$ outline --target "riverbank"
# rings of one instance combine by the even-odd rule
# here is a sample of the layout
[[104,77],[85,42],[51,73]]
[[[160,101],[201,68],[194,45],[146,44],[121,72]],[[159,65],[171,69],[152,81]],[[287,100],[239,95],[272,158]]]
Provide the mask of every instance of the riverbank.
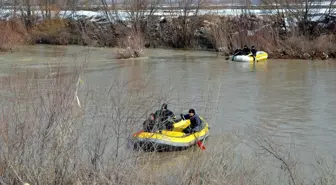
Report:
[[183,16],[170,18],[159,16],[148,16],[143,19],[139,19],[136,23],[132,24],[128,22],[119,21],[115,22],[106,22],[106,18],[102,17],[95,21],[85,18],[76,20],[68,19],[48,19],[31,24],[18,19],[16,20],[2,21],[0,26],[4,36],[0,41],[0,45],[1,51],[8,51],[13,49],[18,44],[87,45],[101,47],[116,47],[125,49],[116,54],[116,58],[126,58],[142,56],[142,51],[146,48],[178,48],[202,50],[211,50],[222,53],[222,55],[231,55],[235,49],[246,45],[250,46],[254,45],[259,50],[266,51],[271,59],[319,59],[336,58],[336,48],[333,46],[336,41],[336,18],[330,16],[318,21],[311,21],[304,23],[288,24],[287,19],[282,19],[277,16],[226,16],[205,15],[191,17]]
[[[103,9],[106,9],[110,11],[120,11],[129,9],[129,7],[124,5],[106,5],[108,6],[102,5],[82,5],[78,4],[76,8],[77,11],[99,11]],[[206,6],[202,6],[200,7],[204,10],[213,10],[234,9],[240,10],[246,8],[246,4],[240,4],[239,2],[237,3],[210,4],[206,4]],[[320,1],[322,2],[312,3],[310,5],[311,8],[324,8],[328,9],[331,8],[336,8],[335,4],[329,1]],[[266,10],[264,9],[271,10],[277,10],[279,7],[269,4],[264,4],[254,5],[250,4],[248,8],[258,10]],[[173,5],[169,4],[163,4],[159,6],[160,10],[169,11],[179,11],[184,7],[182,7],[177,4]],[[285,5],[290,7],[293,8],[300,8],[305,7],[301,4],[297,3],[289,3]],[[7,10],[13,10],[15,6],[3,6],[2,9]],[[38,10],[41,8],[38,6],[31,6],[31,9]],[[65,7],[57,7],[61,10],[63,11],[67,11],[69,10]]]

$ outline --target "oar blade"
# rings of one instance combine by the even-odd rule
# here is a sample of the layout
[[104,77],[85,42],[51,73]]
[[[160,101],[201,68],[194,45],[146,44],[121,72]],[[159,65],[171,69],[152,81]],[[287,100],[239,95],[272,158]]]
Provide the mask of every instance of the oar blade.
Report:
[[201,147],[201,150],[205,150],[205,147],[201,141],[199,141],[201,140],[197,141],[197,144],[200,149]]

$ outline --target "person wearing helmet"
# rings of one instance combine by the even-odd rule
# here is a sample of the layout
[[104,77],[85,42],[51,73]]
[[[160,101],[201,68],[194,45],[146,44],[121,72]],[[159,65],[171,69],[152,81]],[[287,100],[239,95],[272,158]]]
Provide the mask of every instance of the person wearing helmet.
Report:
[[196,114],[194,109],[190,109],[188,112],[188,114],[182,115],[184,114],[179,115],[183,118],[181,119],[190,119],[190,125],[182,131],[185,133],[191,133],[196,132],[201,130],[202,121],[198,115]]
[[146,132],[153,132],[155,125],[155,114],[153,113],[151,113],[148,119],[143,122],[143,130]]
[[[251,51],[253,58],[253,62],[255,62],[256,60],[256,52],[257,52],[254,46],[251,47]],[[257,61],[257,62],[258,62],[259,61]]]
[[170,118],[175,119],[175,116],[173,112],[167,108],[167,104],[165,103],[163,103],[160,110],[157,110],[155,113],[155,117],[157,122],[161,127],[163,126],[167,128],[167,129],[171,129],[173,127],[173,123],[167,119],[169,119]]
[[242,55],[243,54],[243,50],[239,48],[237,48],[234,52],[233,57],[238,55]]
[[251,52],[247,45],[244,45],[243,52],[245,55],[251,54],[249,53]]

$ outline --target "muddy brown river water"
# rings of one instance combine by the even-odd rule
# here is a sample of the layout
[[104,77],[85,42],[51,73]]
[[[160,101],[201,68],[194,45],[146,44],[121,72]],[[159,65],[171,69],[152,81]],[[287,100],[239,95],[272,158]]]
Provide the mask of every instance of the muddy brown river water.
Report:
[[[254,66],[249,64],[230,62],[213,52],[153,49],[146,50],[146,57],[129,60],[114,60],[114,49],[104,48],[86,48],[78,46],[59,46],[38,45],[22,47],[19,51],[0,55],[0,77],[11,75],[11,68],[16,65],[20,65],[19,71],[47,71],[49,66],[61,61],[70,65],[87,59],[88,67],[85,72],[85,83],[95,88],[102,88],[108,86],[113,78],[122,78],[128,80],[149,81],[145,91],[149,93],[159,93],[171,91],[169,99],[169,108],[179,115],[181,111],[185,111],[192,107],[201,115],[205,116],[210,120],[212,140],[224,133],[228,133],[244,129],[249,125],[257,126],[263,131],[271,134],[284,145],[295,143],[295,147],[304,163],[312,160],[316,152],[329,157],[336,152],[336,61],[330,60],[321,61],[301,60],[270,60],[258,63]],[[240,149],[244,152],[249,151],[241,144]]]

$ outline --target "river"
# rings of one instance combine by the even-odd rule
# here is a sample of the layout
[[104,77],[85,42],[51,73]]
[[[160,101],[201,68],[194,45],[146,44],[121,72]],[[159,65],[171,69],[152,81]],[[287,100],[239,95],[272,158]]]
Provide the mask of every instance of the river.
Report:
[[[146,49],[146,57],[128,60],[114,60],[115,49],[107,48],[89,48],[78,46],[59,46],[37,45],[35,46],[24,46],[18,52],[0,54],[0,76],[11,76],[10,68],[14,65],[20,65],[19,70],[48,71],[48,65],[61,61],[70,65],[77,62],[87,60],[88,64],[84,77],[85,84],[89,84],[93,88],[102,88],[110,85],[112,79],[121,78],[131,81],[149,81],[145,91],[149,93],[160,94],[169,91],[168,107],[178,115],[183,111],[186,112],[190,107],[195,108],[196,112],[208,119],[211,127],[211,141],[224,134],[246,129],[246,125],[253,125],[272,135],[283,144],[288,145],[295,143],[295,149],[299,154],[303,163],[307,163],[312,160],[316,152],[322,155],[327,156],[336,153],[335,139],[336,133],[336,61],[330,60],[321,61],[299,60],[270,60],[258,63],[254,66],[248,64],[231,62],[213,52],[176,50]],[[242,151],[249,150],[241,146]],[[131,90],[135,86],[127,87]],[[211,147],[210,141],[207,147]],[[157,105],[158,109],[162,102]]]

